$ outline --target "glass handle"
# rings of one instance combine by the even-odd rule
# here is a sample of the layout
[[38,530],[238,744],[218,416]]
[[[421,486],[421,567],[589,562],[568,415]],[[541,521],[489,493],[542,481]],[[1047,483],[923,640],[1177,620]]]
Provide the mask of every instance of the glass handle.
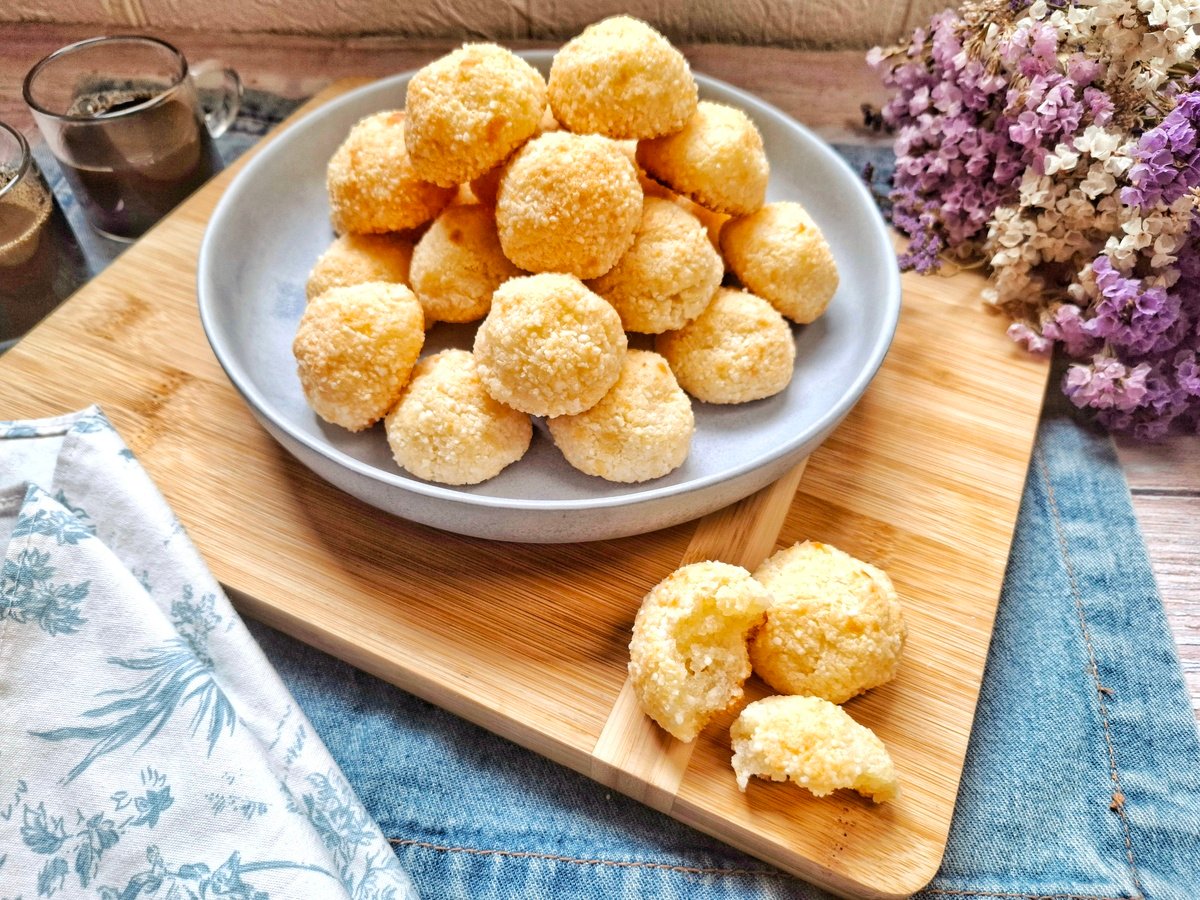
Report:
[[[206,127],[213,138],[220,137],[232,124],[240,108],[243,92],[242,82],[236,71],[215,60],[205,60],[191,67],[191,77],[201,94]],[[214,101],[211,107],[203,100],[209,98]]]

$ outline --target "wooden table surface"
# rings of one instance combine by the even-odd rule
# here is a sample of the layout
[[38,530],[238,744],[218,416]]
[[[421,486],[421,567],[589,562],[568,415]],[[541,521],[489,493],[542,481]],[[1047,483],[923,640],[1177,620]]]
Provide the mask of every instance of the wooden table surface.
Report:
[[[1200,437],[1187,436],[1149,447],[1118,439],[1117,446],[1188,683],[1194,711],[1200,713]],[[736,85],[779,107],[830,141],[870,143],[881,139],[861,127],[859,107],[864,101],[878,105],[886,96],[858,51],[805,51],[696,44],[682,48],[696,69]],[[454,46],[452,42],[415,41],[383,37],[331,39],[259,34],[234,35],[181,31],[155,33],[177,45],[194,62],[215,56],[238,69],[247,86],[294,98],[309,96],[334,79],[347,76],[384,76],[420,66]],[[33,135],[33,123],[21,98],[21,82],[26,71],[41,57],[63,45],[96,33],[89,26],[9,25],[0,41],[0,119]]]

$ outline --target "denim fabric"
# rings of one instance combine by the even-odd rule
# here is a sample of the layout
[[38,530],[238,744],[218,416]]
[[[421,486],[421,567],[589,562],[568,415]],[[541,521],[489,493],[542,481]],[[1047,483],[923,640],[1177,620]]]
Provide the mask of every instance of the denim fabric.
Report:
[[[1173,645],[1111,441],[1075,418],[1053,380],[1022,505],[954,822],[942,870],[919,898],[1071,900],[1200,900],[1200,743]],[[820,898],[825,893],[264,626],[251,622],[252,630],[426,898]],[[237,155],[293,104],[265,95],[253,95],[234,130],[218,142],[227,160]],[[857,169],[871,162],[879,189],[891,167],[889,154],[842,147]]]
[[[941,871],[922,898],[1010,898],[1196,900],[1200,897],[1200,743],[1174,648],[1115,453],[1106,436],[1078,422],[1052,385],[1028,479],[949,844]],[[826,894],[260,624],[251,628],[416,882],[423,898],[818,898]]]

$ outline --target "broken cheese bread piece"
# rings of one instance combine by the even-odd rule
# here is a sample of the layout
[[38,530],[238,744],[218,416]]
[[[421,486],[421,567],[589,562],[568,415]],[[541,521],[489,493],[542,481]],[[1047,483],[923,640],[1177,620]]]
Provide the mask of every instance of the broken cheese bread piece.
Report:
[[761,623],[770,599],[765,589],[742,567],[711,561],[691,564],[678,569],[648,592],[636,617],[630,649],[629,674],[642,709],[671,735],[685,742],[693,740],[712,717],[723,711],[743,695],[743,683],[751,672],[747,648],[748,632]]
[[744,792],[752,775],[776,781],[791,780],[820,798],[840,788],[850,788],[878,803],[895,799],[898,794],[898,783],[893,763],[882,741],[868,728],[856,722],[841,707],[817,697],[793,696],[772,696],[747,705],[730,729],[734,754],[732,762],[740,789]]

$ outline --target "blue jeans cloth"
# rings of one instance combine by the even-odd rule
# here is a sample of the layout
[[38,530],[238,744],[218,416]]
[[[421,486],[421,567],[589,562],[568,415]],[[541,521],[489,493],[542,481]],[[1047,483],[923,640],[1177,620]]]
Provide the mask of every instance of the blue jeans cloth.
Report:
[[[1117,459],[1109,439],[1078,419],[1052,381],[1023,500],[947,852],[941,870],[920,898],[1070,900],[1200,900],[1200,743],[1174,648]],[[819,898],[825,893],[269,628],[251,622],[253,631],[427,900],[443,898]],[[235,128],[218,143],[227,159],[235,157],[292,107],[291,103],[253,92]],[[855,166],[872,163],[878,190],[892,167],[889,153],[842,147]],[[42,161],[78,230],[83,228],[52,162]],[[100,246],[87,254],[95,272],[122,248]]]
[[[942,869],[921,898],[1009,898],[1195,900],[1200,897],[1200,743],[1174,648],[1114,450],[1108,437],[1077,420],[1053,383],[1031,464],[950,838]],[[251,627],[426,898],[818,898],[825,893],[260,624]]]

